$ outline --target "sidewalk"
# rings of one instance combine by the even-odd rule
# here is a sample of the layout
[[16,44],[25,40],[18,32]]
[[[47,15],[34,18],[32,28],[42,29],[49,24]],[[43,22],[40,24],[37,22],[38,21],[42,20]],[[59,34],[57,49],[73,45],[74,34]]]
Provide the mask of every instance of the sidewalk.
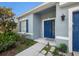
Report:
[[36,44],[25,50],[17,54],[16,56],[45,56],[41,53],[38,52],[45,46],[45,44],[37,43]]

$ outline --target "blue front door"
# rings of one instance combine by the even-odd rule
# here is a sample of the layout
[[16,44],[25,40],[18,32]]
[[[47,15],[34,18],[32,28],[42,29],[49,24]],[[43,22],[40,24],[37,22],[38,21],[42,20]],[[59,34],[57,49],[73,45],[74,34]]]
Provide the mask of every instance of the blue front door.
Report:
[[54,38],[55,36],[55,31],[54,33],[53,28],[56,26],[52,25],[55,23],[51,20],[47,20],[49,21],[44,21],[44,37],[49,38]]
[[79,51],[79,12],[74,12],[73,15],[73,51]]

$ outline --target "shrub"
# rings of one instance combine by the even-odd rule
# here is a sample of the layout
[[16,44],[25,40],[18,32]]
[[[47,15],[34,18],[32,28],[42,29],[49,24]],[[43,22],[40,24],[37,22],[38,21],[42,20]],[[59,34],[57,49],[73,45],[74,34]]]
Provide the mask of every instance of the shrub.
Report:
[[0,34],[0,52],[4,51],[8,49],[13,46],[15,46],[16,43],[19,39],[20,38],[19,35],[15,34],[17,33],[9,32],[4,33]]
[[68,49],[67,45],[63,43],[61,43],[59,47],[59,51],[66,53]]

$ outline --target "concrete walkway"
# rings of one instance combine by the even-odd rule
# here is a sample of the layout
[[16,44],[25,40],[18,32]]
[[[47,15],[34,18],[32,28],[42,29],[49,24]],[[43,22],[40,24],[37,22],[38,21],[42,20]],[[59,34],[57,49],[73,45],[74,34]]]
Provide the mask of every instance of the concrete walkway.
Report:
[[55,39],[45,38],[39,38],[34,40],[40,43],[47,44],[49,41],[50,45],[56,46],[56,42]]
[[[46,45],[47,41],[46,43],[41,43],[44,41],[37,43],[27,49],[26,49],[23,51],[17,54],[16,56],[46,56],[44,55],[45,51],[44,51],[40,53],[38,52]],[[79,56],[79,52],[74,52],[75,57],[76,56]],[[47,55],[48,56],[52,56],[49,52]],[[66,56],[70,56],[72,55],[68,53]]]
[[16,56],[44,56],[44,54],[38,52],[45,46],[45,44],[37,43],[36,44],[25,50],[17,54]]

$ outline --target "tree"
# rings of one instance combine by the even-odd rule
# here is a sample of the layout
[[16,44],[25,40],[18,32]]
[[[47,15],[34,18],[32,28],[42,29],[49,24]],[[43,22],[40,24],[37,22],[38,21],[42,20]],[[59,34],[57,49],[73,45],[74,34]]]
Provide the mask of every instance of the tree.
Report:
[[14,21],[14,13],[13,13],[11,8],[1,7],[0,8],[0,31],[4,32],[11,31],[16,28],[17,25]]
[[11,8],[1,7],[0,8],[0,18],[4,20],[4,19],[9,18],[14,16],[14,13],[13,13]]

